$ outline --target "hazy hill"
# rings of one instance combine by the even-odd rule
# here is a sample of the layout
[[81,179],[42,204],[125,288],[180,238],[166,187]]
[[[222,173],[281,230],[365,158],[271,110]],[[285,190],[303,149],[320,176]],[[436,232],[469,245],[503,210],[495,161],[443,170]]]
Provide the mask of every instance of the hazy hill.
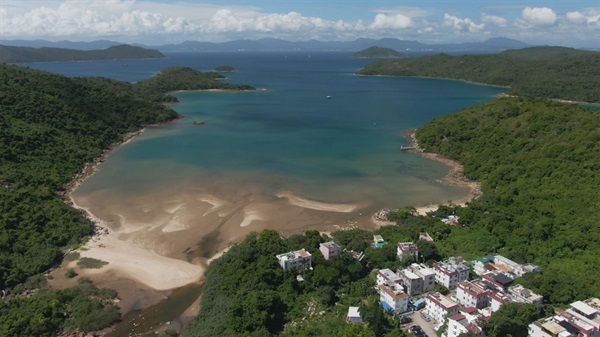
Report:
[[408,57],[404,55],[391,48],[385,48],[374,46],[367,49],[357,52],[353,54],[354,57],[363,58],[375,58],[396,59],[400,59]]
[[[553,49],[548,47],[534,47],[497,54],[452,56],[445,54],[440,54],[400,60],[383,60],[377,61],[360,70],[357,74],[368,75],[415,76],[456,79],[509,87],[506,93],[522,96],[592,102],[600,102],[600,53],[596,52],[579,51],[557,48]],[[573,56],[562,56],[564,54]]]
[[539,47],[532,47],[520,49],[512,49],[501,52],[500,54],[527,60],[544,60],[562,58],[567,57],[597,55],[598,52],[584,50],[580,50],[572,48],[556,46],[543,46]]
[[39,39],[34,40],[0,40],[0,45],[26,47],[39,48],[46,47],[70,49],[83,50],[90,50],[105,49],[113,46],[122,45],[123,43],[107,40],[81,41],[70,41],[66,40],[58,41],[51,41]]
[[41,62],[64,61],[104,60],[119,59],[137,59],[160,58],[166,57],[162,53],[156,50],[149,49],[127,45],[120,45],[101,50],[87,50],[87,51],[68,49],[44,47],[39,48],[8,46],[0,46],[0,63],[18,63]]

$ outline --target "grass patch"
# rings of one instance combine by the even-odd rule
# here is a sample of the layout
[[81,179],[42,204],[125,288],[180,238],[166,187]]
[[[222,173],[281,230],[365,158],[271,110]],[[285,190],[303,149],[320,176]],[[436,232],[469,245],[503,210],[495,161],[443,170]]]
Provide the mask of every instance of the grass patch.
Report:
[[78,252],[69,252],[65,257],[66,260],[71,261],[75,261],[80,259],[80,253]]
[[97,259],[85,257],[82,257],[77,263],[78,266],[84,269],[99,269],[108,264],[108,262]]

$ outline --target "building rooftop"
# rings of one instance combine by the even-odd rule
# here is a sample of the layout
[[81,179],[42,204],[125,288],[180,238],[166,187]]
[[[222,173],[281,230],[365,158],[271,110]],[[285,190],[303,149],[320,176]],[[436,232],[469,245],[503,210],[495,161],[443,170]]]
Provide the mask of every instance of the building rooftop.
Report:
[[347,317],[360,317],[359,307],[349,307]]
[[390,281],[394,282],[400,280],[400,277],[390,269],[381,269],[383,270],[379,270],[378,274]]
[[408,296],[408,294],[404,293],[403,289],[400,287],[389,287],[385,285],[380,285],[379,287],[380,291],[382,291],[386,293],[395,300],[396,300],[409,297]]
[[475,281],[471,282],[472,281],[463,281],[458,284],[458,287],[462,289],[466,292],[475,297],[481,297],[485,296],[489,293],[488,292],[484,283]]
[[295,259],[301,257],[310,257],[311,255],[309,252],[304,249],[299,250],[280,254],[276,255],[277,259],[285,261],[286,260],[290,260]]
[[337,245],[334,241],[328,241],[330,242],[325,242],[320,244],[320,245],[325,247],[329,249],[341,248],[339,247],[341,246]]
[[428,295],[427,298],[431,301],[435,303],[446,310],[451,310],[457,308],[458,308],[458,304],[455,302],[437,292]]
[[582,313],[586,316],[593,316],[597,314],[598,314],[598,310],[581,301],[578,301],[571,303],[571,307]]

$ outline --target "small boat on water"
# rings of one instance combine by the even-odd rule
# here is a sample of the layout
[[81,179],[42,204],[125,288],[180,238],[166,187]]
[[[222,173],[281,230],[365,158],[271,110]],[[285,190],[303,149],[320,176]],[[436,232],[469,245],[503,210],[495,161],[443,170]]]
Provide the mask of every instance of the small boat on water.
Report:
[[326,99],[332,99],[332,96],[328,95],[327,97],[326,95]]

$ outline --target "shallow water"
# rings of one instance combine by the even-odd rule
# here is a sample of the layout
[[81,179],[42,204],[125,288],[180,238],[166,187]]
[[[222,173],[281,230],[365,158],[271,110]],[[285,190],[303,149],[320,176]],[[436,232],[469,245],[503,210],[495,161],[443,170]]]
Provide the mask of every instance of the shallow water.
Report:
[[[267,90],[256,92],[192,92],[176,94],[181,102],[172,107],[187,117],[166,125],[148,128],[142,135],[115,150],[95,175],[87,179],[73,195],[76,202],[104,220],[123,241],[158,254],[200,264],[230,243],[239,240],[250,231],[273,227],[285,235],[312,228],[330,231],[355,224],[368,227],[370,215],[383,207],[420,206],[466,197],[467,189],[444,185],[443,178],[450,169],[437,162],[399,150],[408,143],[401,135],[402,131],[420,126],[433,118],[490,100],[504,89],[447,80],[352,76],[370,60],[352,58],[348,53],[199,53],[195,54],[171,54],[167,59],[153,60],[30,64],[30,66],[71,76],[105,76],[132,82],[140,81],[170,65],[190,66],[202,70],[209,70],[221,65],[234,66],[239,72],[226,74],[230,82],[250,84]],[[153,323],[174,319],[171,314],[161,315]],[[204,125],[194,125],[193,121],[205,121]],[[168,301],[157,306],[169,306]]]

